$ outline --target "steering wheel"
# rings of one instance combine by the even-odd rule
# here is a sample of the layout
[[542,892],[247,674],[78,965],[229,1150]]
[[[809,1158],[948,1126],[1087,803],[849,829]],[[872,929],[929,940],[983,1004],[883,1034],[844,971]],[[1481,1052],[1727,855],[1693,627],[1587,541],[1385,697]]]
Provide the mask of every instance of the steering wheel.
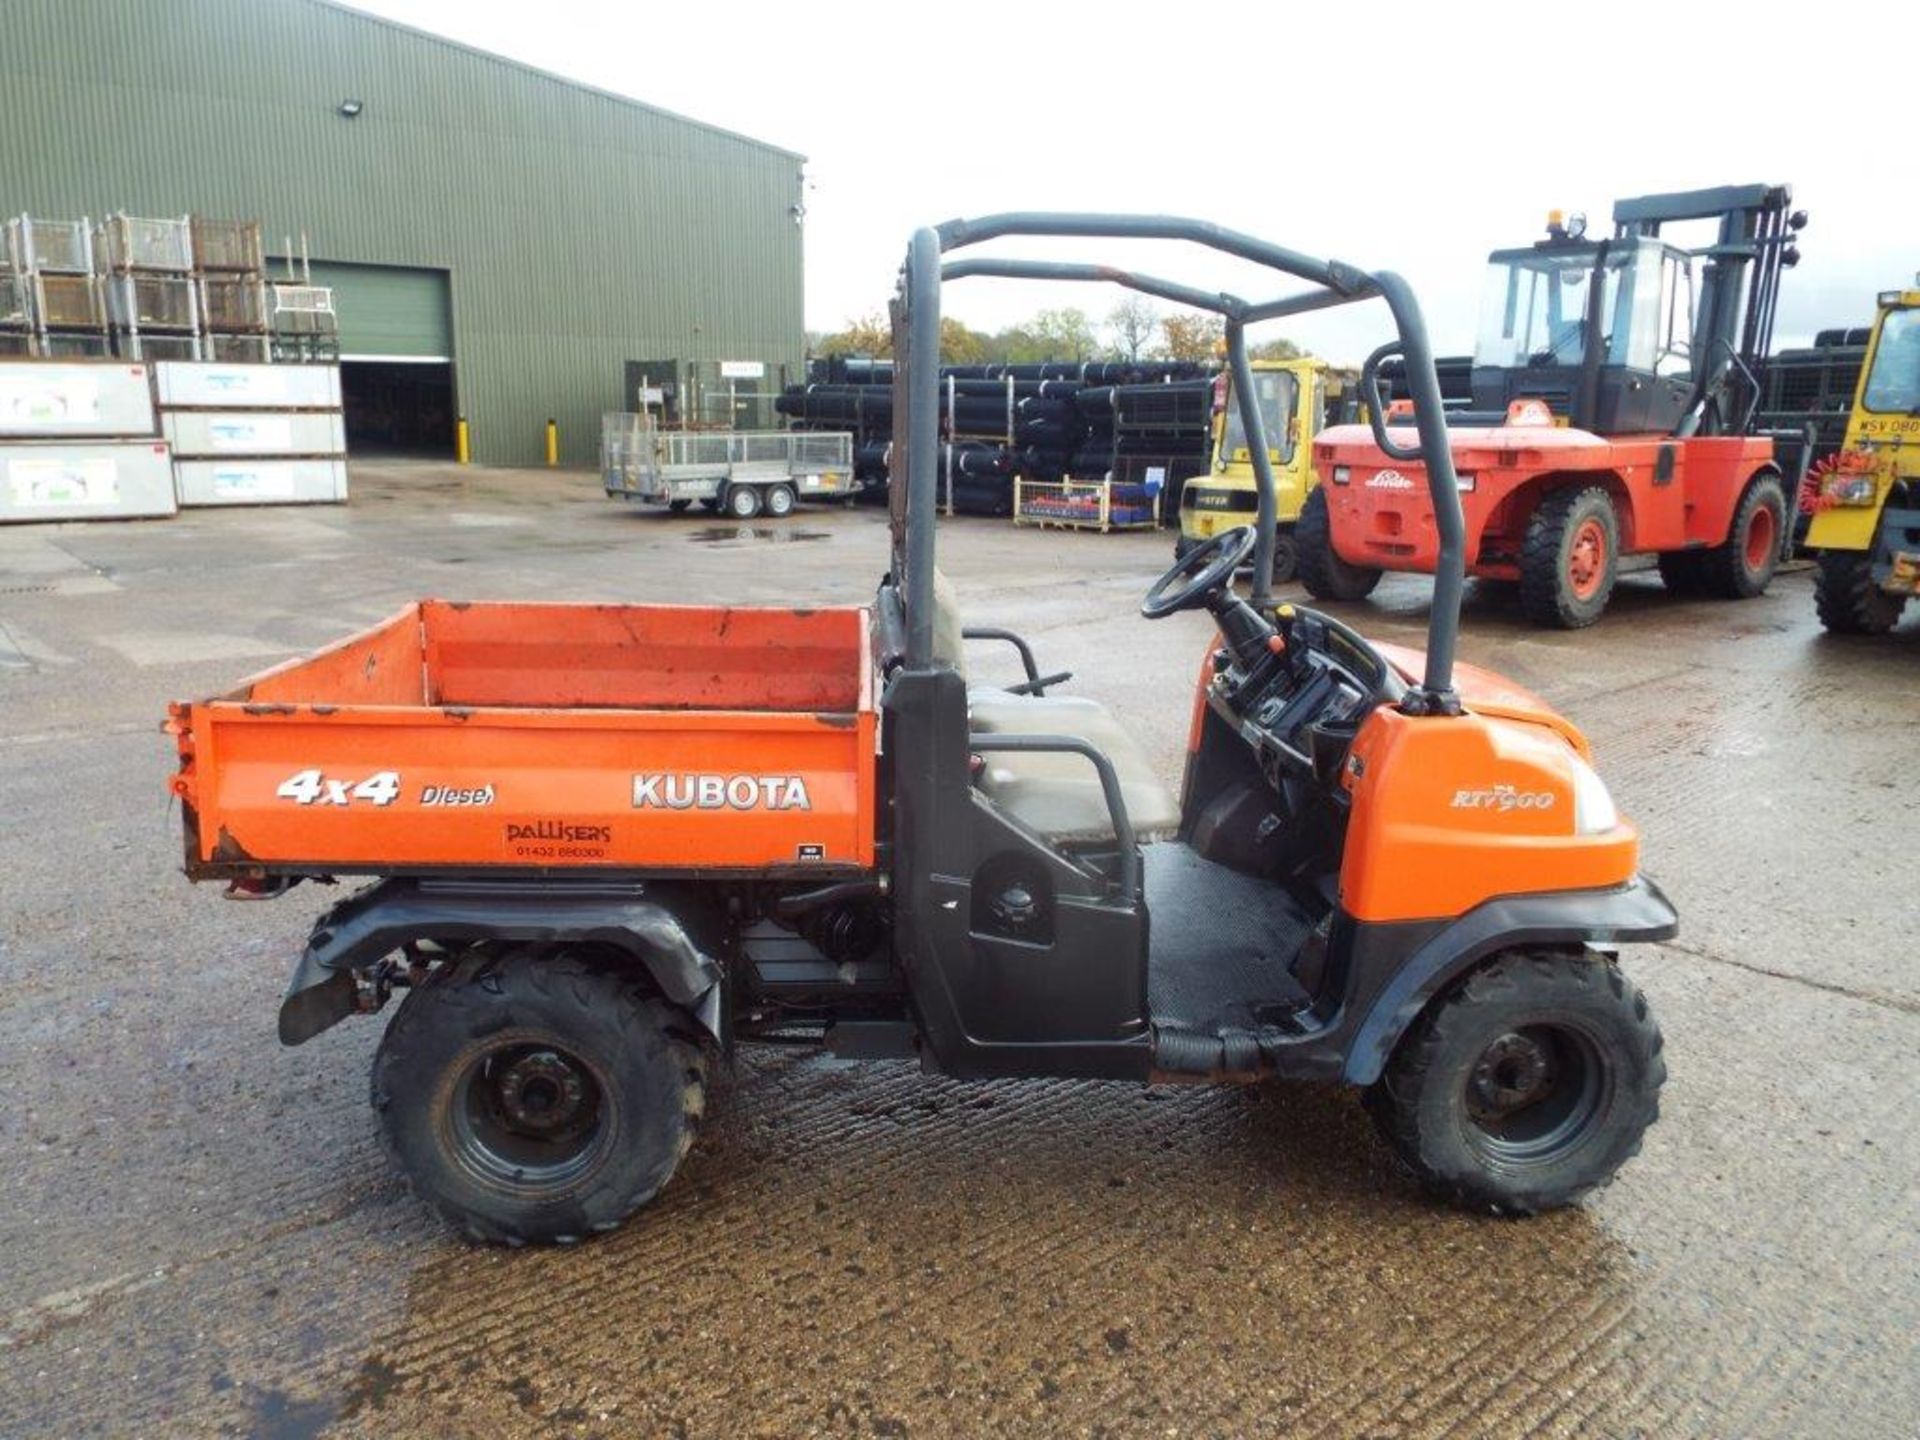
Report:
[[[1252,526],[1239,526],[1218,533],[1180,559],[1154,583],[1139,606],[1142,617],[1156,620],[1184,610],[1200,607],[1212,593],[1230,582],[1241,565],[1253,554],[1257,534]],[[1171,588],[1184,579],[1186,583],[1177,589]]]

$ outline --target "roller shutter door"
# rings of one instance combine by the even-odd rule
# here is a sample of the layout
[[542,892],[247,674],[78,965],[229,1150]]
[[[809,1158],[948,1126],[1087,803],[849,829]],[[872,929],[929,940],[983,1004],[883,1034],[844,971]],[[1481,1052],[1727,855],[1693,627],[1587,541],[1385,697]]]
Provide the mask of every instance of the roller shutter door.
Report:
[[448,277],[446,271],[315,261],[312,267],[313,283],[333,287],[340,329],[342,359],[394,359],[447,362],[453,358]]

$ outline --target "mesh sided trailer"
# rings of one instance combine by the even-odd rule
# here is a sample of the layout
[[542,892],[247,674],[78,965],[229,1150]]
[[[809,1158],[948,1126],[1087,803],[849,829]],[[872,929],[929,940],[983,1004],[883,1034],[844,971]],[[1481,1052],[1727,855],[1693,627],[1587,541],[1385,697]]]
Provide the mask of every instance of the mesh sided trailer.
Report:
[[656,503],[699,500],[717,502],[734,487],[787,485],[802,499],[841,499],[853,494],[852,434],[844,432],[762,431],[660,431],[647,415],[619,412],[603,415],[601,453],[603,482],[608,495]]

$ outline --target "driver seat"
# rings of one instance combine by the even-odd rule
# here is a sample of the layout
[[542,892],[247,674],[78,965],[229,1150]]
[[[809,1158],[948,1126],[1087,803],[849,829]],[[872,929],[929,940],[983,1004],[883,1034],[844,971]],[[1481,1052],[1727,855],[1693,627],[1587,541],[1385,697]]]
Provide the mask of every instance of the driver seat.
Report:
[[[1116,772],[1130,822],[1140,842],[1167,838],[1178,830],[1181,816],[1178,799],[1158,777],[1145,753],[1105,707],[1085,697],[1020,695],[992,686],[968,684],[969,726],[974,733],[1017,735],[1060,735],[1084,740],[1107,757]],[[1097,772],[1084,756],[1063,752],[991,752],[983,755],[977,785],[997,807],[1059,849],[1110,849],[1119,842]],[[956,594],[945,575],[935,570],[934,660],[966,678],[963,630]]]

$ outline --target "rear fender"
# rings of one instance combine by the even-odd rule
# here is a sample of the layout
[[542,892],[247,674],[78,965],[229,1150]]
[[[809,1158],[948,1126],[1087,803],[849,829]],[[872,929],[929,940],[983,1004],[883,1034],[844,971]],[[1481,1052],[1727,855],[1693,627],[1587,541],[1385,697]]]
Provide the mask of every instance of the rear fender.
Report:
[[490,941],[591,944],[625,955],[645,970],[664,997],[696,1017],[712,1038],[723,1041],[721,941],[718,930],[695,897],[662,886],[461,882],[388,879],[355,893],[326,911],[315,924],[279,1013],[279,1034],[284,1045],[299,1045],[357,1009],[352,975],[410,943],[425,940],[447,943]]
[[1602,948],[1626,942],[1647,942],[1672,938],[1678,931],[1677,912],[1657,885],[1640,875],[1629,883],[1609,890],[1548,893],[1502,897],[1485,902],[1417,944],[1373,1000],[1346,1051],[1344,1079],[1362,1087],[1378,1079],[1397,1044],[1432,999],[1480,962],[1503,951],[1525,946],[1590,946]]

